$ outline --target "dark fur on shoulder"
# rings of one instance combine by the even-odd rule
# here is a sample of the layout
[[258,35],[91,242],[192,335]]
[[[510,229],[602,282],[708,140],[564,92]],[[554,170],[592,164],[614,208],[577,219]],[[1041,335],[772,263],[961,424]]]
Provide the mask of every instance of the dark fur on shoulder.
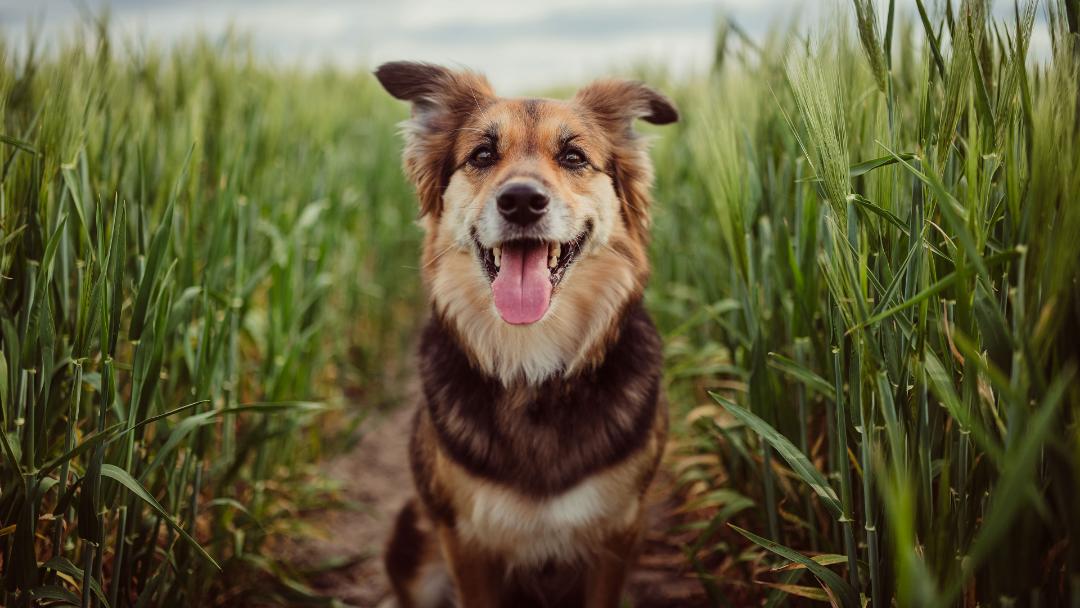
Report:
[[537,386],[519,385],[509,388],[475,367],[443,320],[437,317],[428,324],[422,338],[420,368],[426,406],[442,448],[472,474],[504,484],[532,497],[541,498],[566,491],[586,477],[621,460],[642,445],[654,422],[660,388],[661,362],[661,342],[653,324],[638,301],[629,306],[615,340],[598,366],[567,377],[558,375]]

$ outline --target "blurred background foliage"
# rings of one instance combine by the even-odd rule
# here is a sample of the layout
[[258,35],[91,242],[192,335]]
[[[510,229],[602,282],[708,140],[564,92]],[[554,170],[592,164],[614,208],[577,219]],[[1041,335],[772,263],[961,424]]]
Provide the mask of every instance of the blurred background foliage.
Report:
[[365,409],[393,399],[401,383],[411,332],[421,311],[415,263],[419,235],[411,192],[400,175],[395,124],[403,117],[368,75],[280,70],[258,64],[240,39],[201,40],[173,49],[116,50],[103,25],[67,42],[56,57],[5,52],[0,73],[4,142],[0,203],[3,349],[0,353],[0,397],[3,407],[4,466],[0,471],[6,605],[23,605],[31,598],[115,605],[195,605],[230,562],[259,564],[261,542],[304,498],[304,473],[325,450],[340,446]]

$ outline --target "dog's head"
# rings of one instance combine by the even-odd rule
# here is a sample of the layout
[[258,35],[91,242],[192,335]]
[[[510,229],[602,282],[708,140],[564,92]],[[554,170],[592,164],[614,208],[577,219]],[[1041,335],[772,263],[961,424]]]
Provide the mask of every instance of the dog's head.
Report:
[[424,276],[438,312],[451,319],[479,362],[507,380],[522,373],[530,380],[539,380],[557,370],[569,370],[604,335],[625,303],[642,292],[648,271],[645,253],[650,215],[652,168],[643,143],[631,126],[636,118],[660,125],[677,121],[677,111],[668,99],[641,83],[617,80],[599,81],[581,89],[572,100],[498,98],[482,75],[418,63],[396,62],[382,65],[375,75],[391,95],[412,103],[412,120],[407,123],[404,165],[417,190],[425,229]]

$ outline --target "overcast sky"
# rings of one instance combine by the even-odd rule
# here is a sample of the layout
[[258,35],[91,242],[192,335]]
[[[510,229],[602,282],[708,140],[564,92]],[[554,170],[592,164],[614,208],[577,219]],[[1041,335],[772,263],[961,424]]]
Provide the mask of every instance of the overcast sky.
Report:
[[[716,25],[721,15],[730,17],[753,36],[760,36],[771,23],[796,16],[810,25],[817,22],[830,0],[502,0],[91,0],[0,0],[0,32],[18,44],[24,43],[29,22],[35,23],[44,41],[55,42],[80,20],[79,4],[95,9],[110,5],[115,32],[166,44],[202,31],[217,35],[232,25],[252,35],[259,53],[276,61],[314,66],[327,61],[349,68],[369,67],[390,59],[416,59],[467,66],[485,72],[498,91],[514,94],[559,83],[574,83],[645,59],[684,73],[706,67],[712,55]],[[994,0],[1000,11],[1012,6],[1011,0]],[[897,6],[914,5],[912,0],[901,0]]]

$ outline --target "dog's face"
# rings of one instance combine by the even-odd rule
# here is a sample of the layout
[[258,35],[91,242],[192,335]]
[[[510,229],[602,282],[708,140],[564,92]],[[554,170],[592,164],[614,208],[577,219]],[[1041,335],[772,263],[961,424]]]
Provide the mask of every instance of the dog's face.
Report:
[[[650,206],[651,164],[631,125],[636,117],[658,124],[674,122],[678,115],[670,101],[642,84],[622,81],[600,81],[581,90],[571,101],[497,98],[481,76],[423,64],[401,62],[382,65],[375,74],[393,96],[413,102],[413,120],[408,124],[405,166],[418,191],[425,230],[424,276],[438,310],[454,320],[474,349],[506,349],[506,344],[474,344],[478,340],[529,342],[530,336],[550,343],[561,331],[583,342],[604,329],[621,305],[643,288],[647,272],[645,253]],[[545,368],[568,367],[573,353],[563,352],[562,360]]]

